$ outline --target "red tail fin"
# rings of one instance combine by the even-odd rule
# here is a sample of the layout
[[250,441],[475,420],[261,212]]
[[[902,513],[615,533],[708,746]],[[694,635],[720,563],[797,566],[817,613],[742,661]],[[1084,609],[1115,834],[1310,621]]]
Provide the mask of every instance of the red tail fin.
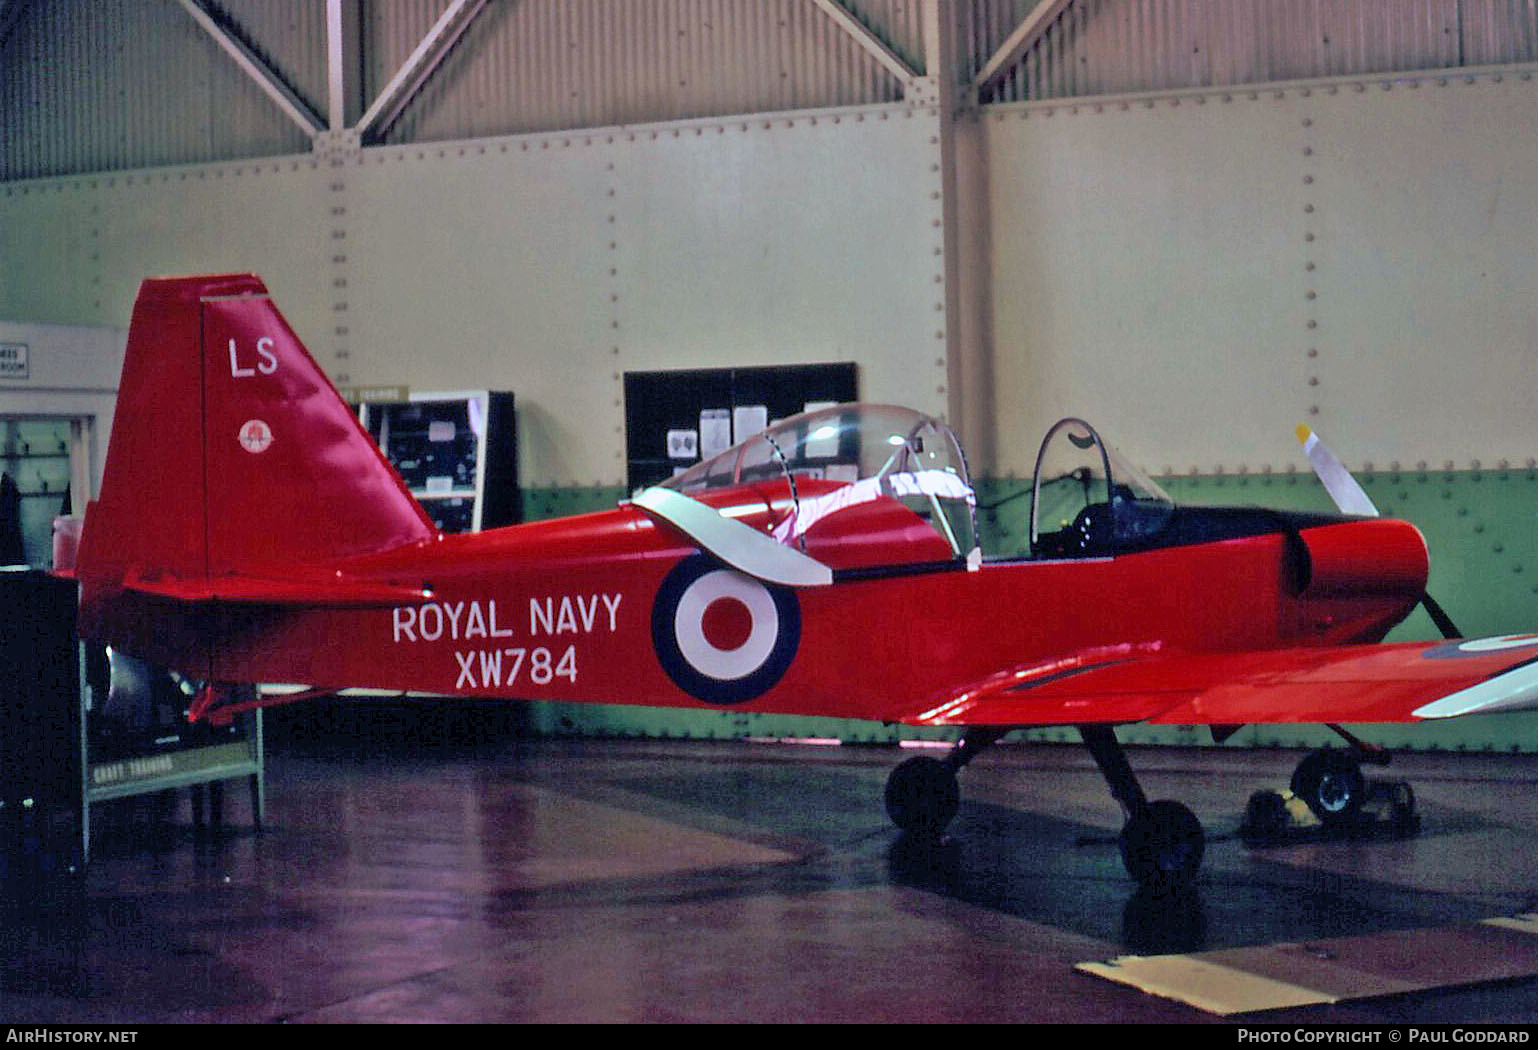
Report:
[[126,578],[202,580],[266,569],[324,563],[353,554],[382,550],[432,537],[437,532],[272,303],[262,282],[251,275],[145,281],[133,314],[102,491],[87,517],[77,572],[84,585],[122,583]]

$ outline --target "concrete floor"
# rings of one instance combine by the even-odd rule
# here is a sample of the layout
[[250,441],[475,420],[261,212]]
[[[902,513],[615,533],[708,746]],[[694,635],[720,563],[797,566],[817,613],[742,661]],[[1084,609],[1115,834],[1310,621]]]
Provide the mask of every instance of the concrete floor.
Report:
[[[272,721],[267,830],[251,831],[244,791],[230,792],[223,835],[194,834],[185,800],[167,812],[149,799],[98,807],[94,860],[78,883],[9,907],[0,975],[0,1017],[14,1023],[485,1021],[499,1022],[896,1021],[1222,1022],[1224,1018],[1079,972],[1074,964],[1114,958],[1424,930],[1538,910],[1538,757],[1402,755],[1392,769],[1415,784],[1425,825],[1418,837],[1249,848],[1233,834],[1252,790],[1285,785],[1298,753],[1139,748],[1131,754],[1150,796],[1182,798],[1209,829],[1207,864],[1193,895],[1177,902],[1144,899],[1123,873],[1114,839],[1121,817],[1088,755],[1073,746],[999,746],[965,771],[963,808],[942,849],[915,849],[888,826],[879,798],[896,750],[743,743],[532,742],[461,719],[386,724],[350,714],[344,726]],[[1538,1021],[1538,977],[1251,1015],[1274,1022]],[[1440,948],[1424,945],[1403,965],[1437,971]]]

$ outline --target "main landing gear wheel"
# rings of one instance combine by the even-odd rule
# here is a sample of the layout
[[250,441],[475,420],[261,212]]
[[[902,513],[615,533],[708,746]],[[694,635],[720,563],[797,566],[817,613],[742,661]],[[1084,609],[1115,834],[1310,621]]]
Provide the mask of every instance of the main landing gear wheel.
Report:
[[1121,833],[1119,842],[1124,866],[1133,879],[1142,886],[1157,890],[1179,890],[1189,885],[1199,870],[1205,851],[1205,836],[1200,822],[1188,808],[1175,800],[1157,800],[1143,807],[1128,820]]
[[1183,891],[1194,881],[1205,853],[1205,835],[1199,821],[1186,806],[1171,800],[1147,801],[1112,727],[1101,725],[1080,726],[1080,734],[1101,771],[1113,795],[1128,816],[1119,839],[1123,863],[1130,876],[1145,889],[1160,893]]
[[1357,758],[1337,751],[1316,751],[1305,757],[1296,768],[1291,781],[1291,789],[1324,824],[1332,826],[1346,824],[1358,819],[1368,789]]
[[960,799],[959,786],[955,772],[950,764],[931,757],[921,756],[908,759],[893,769],[887,781],[885,792],[885,805],[890,819],[900,830],[911,835],[934,838],[941,834],[956,814]]

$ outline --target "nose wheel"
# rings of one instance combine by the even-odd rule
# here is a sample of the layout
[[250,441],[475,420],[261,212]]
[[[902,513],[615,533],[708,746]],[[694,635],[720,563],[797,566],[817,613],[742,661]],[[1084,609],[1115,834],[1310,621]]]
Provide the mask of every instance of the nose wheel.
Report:
[[1306,756],[1295,769],[1290,785],[1293,794],[1302,799],[1317,818],[1326,825],[1342,825],[1358,821],[1367,792],[1367,783],[1357,759],[1350,754],[1337,751],[1315,751]]
[[1365,777],[1363,765],[1388,766],[1390,755],[1386,750],[1361,742],[1338,727],[1331,726],[1351,743],[1350,749],[1317,750],[1300,760],[1291,778],[1290,792],[1258,791],[1251,795],[1240,834],[1253,844],[1298,840],[1311,836],[1360,838],[1369,834],[1389,834],[1399,838],[1416,833],[1421,827],[1412,787],[1402,780]]

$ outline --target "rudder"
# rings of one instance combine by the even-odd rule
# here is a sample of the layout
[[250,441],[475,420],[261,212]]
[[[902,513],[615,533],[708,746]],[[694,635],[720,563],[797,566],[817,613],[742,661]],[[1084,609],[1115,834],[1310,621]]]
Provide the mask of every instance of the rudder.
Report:
[[146,280],[135,305],[101,493],[87,515],[78,568],[82,581],[164,576],[205,580],[233,574],[319,563],[430,539],[437,531],[270,300],[266,287],[253,275]]

